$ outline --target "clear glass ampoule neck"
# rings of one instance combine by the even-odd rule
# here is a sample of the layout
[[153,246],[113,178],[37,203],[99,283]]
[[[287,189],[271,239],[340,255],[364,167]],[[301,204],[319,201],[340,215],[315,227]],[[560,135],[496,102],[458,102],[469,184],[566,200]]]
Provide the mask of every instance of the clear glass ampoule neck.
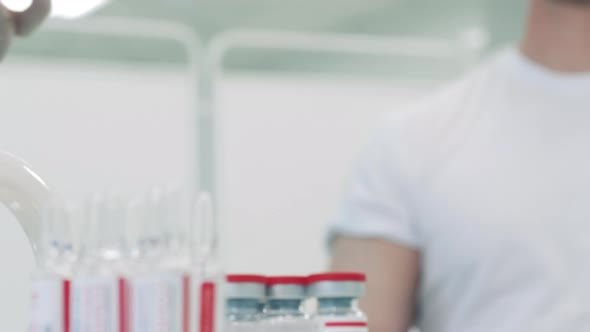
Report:
[[64,240],[62,237],[62,224],[66,222],[66,218],[68,217],[65,202],[59,199],[55,199],[50,201],[47,205],[43,207],[42,214],[41,225],[39,231],[38,237],[35,242],[37,274],[59,274],[59,267],[62,254],[62,247]]
[[244,322],[257,321],[259,318],[259,299],[228,299],[226,303],[226,320],[230,322]]
[[35,274],[36,276],[58,274],[59,272],[59,257],[57,253],[57,244],[55,249],[48,252],[43,252],[37,255],[36,267]]
[[82,261],[80,266],[82,273],[92,275],[116,275],[125,269],[126,265],[124,261],[126,259],[125,222],[126,207],[123,203],[122,197],[104,194],[95,194],[90,199],[87,204],[85,212],[85,243],[83,244]]
[[267,303],[265,313],[267,317],[282,317],[286,316],[297,317],[301,317],[306,316],[302,309],[302,299],[270,299]]
[[318,303],[317,314],[323,316],[350,316],[365,317],[358,307],[357,303],[357,299],[353,298],[319,298]]

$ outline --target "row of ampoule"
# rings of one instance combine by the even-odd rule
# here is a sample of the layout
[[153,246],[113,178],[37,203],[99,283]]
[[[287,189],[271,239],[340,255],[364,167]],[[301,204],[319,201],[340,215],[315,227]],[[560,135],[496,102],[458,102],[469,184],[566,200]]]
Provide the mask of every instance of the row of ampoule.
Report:
[[183,196],[178,193],[155,190],[141,199],[126,200],[116,196],[94,195],[81,209],[73,209],[55,201],[44,209],[42,226],[35,245],[38,267],[32,282],[32,317],[30,327],[31,332],[213,332],[222,326],[223,315],[223,302],[219,294],[223,279],[216,257],[217,233],[213,220],[210,195],[201,194],[192,213],[188,213]]
[[[226,302],[226,332],[306,332],[310,331],[367,332],[367,318],[357,305],[357,301],[364,293],[365,275],[357,273],[326,273],[301,277],[288,276],[268,277],[257,275],[228,275],[225,288]],[[309,302],[314,302],[315,306],[310,310]]]

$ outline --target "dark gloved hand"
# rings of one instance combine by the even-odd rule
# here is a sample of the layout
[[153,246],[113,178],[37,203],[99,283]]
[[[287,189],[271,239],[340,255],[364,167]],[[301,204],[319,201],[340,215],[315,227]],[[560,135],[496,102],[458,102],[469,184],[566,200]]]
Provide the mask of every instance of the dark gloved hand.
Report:
[[25,36],[29,34],[37,28],[49,14],[51,7],[51,0],[33,0],[32,5],[26,10],[22,12],[12,12],[0,4],[0,61],[6,53],[10,45],[11,39],[15,36]]

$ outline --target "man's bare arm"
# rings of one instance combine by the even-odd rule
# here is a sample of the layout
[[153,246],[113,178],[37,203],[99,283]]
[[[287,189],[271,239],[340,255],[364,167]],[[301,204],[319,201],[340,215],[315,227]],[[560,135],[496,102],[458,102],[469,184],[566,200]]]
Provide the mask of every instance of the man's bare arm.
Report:
[[342,236],[336,239],[333,249],[332,270],[337,271],[354,271],[365,272],[368,278],[367,289],[367,294],[361,302],[361,306],[369,317],[370,332],[407,332],[413,321],[415,298],[419,280],[419,252],[384,240],[374,239],[364,239]]

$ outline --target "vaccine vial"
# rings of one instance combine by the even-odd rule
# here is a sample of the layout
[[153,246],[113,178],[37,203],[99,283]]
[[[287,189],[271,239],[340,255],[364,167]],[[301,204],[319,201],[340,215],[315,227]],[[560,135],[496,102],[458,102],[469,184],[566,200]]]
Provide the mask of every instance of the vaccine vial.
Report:
[[265,309],[265,318],[272,320],[286,320],[291,319],[295,320],[308,318],[303,309],[302,304],[306,297],[306,278],[293,276],[278,276],[267,278],[267,303]]
[[265,311],[266,305],[267,304],[266,300],[260,300],[258,304],[258,312],[261,317],[263,316]]
[[265,298],[266,288],[266,277],[259,275],[230,275],[226,276],[225,295],[226,303],[225,332],[260,332],[260,326],[261,315],[259,309],[260,302]]
[[312,318],[315,322],[320,331],[333,332],[368,332],[367,316],[357,306],[358,299],[364,295],[365,290],[366,276],[360,273],[324,273],[309,276],[307,280],[308,286],[308,295],[317,299],[317,308],[315,313]]
[[269,332],[311,331],[314,326],[308,316],[303,309],[303,304],[306,298],[306,277],[292,276],[277,276],[267,278],[267,302],[264,313],[265,320],[265,324]]

